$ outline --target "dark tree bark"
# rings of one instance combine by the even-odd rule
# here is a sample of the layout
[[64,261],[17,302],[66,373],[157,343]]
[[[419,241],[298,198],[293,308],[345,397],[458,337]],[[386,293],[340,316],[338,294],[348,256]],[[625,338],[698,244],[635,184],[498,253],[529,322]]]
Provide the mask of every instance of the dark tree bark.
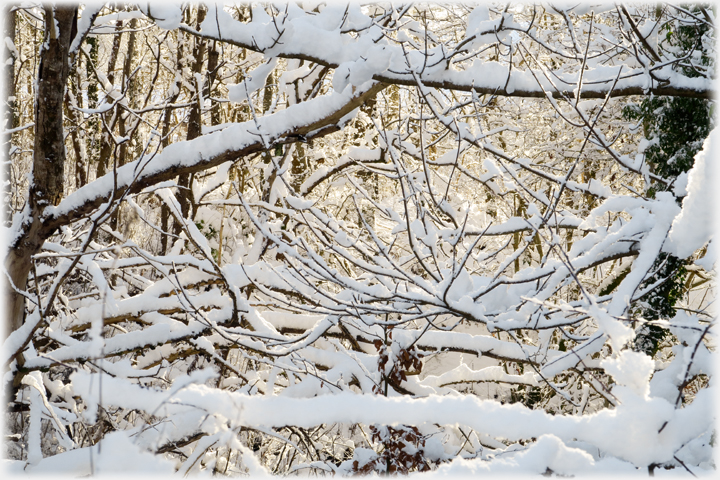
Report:
[[[219,66],[219,59],[220,53],[217,49],[216,42],[212,41],[212,47],[208,49],[208,62],[207,66],[208,74],[208,80],[205,87],[205,96],[210,97],[213,92],[213,85],[216,79]],[[211,101],[211,125],[217,125],[221,123],[220,114],[220,104],[215,101]]]
[[[126,86],[126,98],[129,106],[133,107],[133,101],[137,89],[136,82],[131,78],[132,70],[132,63],[134,55],[136,39],[136,34],[135,30],[137,23],[136,19],[131,19],[129,26],[130,30],[125,58],[123,65],[123,74],[122,79]],[[121,139],[128,134],[128,124],[129,118],[127,114],[119,110],[118,113],[118,132]],[[128,159],[128,154],[129,142],[123,142],[119,147],[118,152],[117,165],[118,167],[126,164]]]
[[[69,69],[68,55],[70,44],[77,31],[77,6],[59,5],[45,7],[46,25],[44,41],[38,75],[35,106],[35,137],[33,161],[33,176],[29,194],[29,216],[10,245],[11,250],[6,259],[5,267],[16,289],[25,290],[33,256],[38,253],[49,233],[40,216],[46,206],[58,204],[62,198],[64,185],[65,151],[63,131],[63,104]],[[23,326],[25,298],[10,286],[4,290],[8,298],[6,304],[7,319],[6,336]]]
[[66,92],[65,114],[73,123],[70,133],[75,159],[75,188],[78,189],[87,184],[87,152],[83,151],[83,144],[86,140],[86,134],[82,129],[85,122],[82,113],[71,109],[72,102],[71,97],[76,103],[81,94],[79,87],[80,83],[77,69],[73,67],[70,77],[71,79],[69,87]]

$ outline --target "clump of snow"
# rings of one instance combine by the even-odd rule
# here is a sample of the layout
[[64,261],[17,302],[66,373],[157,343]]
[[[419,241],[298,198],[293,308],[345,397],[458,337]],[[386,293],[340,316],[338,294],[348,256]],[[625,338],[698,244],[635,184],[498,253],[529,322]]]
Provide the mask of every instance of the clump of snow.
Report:
[[153,2],[152,4],[138,5],[141,10],[149,17],[153,18],[156,24],[162,28],[170,30],[178,28],[182,24],[183,9],[181,4],[172,2]]
[[631,391],[641,397],[647,397],[650,392],[649,380],[654,371],[655,365],[654,361],[647,355],[643,353],[630,351],[627,350],[620,353],[617,358],[607,358],[601,361],[600,365],[605,369],[606,373],[610,374],[618,384],[628,387]]
[[[705,245],[712,238],[715,222],[715,195],[717,171],[717,151],[720,140],[720,129],[715,128],[706,139],[702,150],[696,155],[694,165],[688,174],[687,185],[687,196],[683,199],[682,210],[673,223],[664,250],[681,258],[686,258]],[[709,262],[714,263],[714,258]]]
[[230,101],[237,102],[250,101],[254,93],[265,85],[269,74],[274,70],[277,63],[277,58],[271,58],[268,62],[264,63],[252,70],[242,83],[227,86]]

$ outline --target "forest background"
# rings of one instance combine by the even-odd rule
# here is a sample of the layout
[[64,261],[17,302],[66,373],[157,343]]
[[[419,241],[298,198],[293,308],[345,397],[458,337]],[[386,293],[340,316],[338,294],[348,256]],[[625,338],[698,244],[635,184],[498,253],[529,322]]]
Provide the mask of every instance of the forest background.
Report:
[[5,467],[12,473],[88,475],[117,472],[224,475],[515,472],[566,475],[594,472],[695,475],[715,472],[714,317],[716,244],[713,235],[718,136],[714,128],[715,6],[705,5],[426,4],[317,2],[212,4],[174,3],[24,3],[3,5],[3,207],[3,366]]

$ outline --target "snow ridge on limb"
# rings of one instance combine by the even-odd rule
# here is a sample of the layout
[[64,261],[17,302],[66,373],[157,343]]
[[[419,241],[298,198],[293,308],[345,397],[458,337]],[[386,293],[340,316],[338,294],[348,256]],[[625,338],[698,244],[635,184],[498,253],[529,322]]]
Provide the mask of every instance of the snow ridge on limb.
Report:
[[[123,379],[102,375],[108,403],[126,408],[153,411],[164,409],[169,418],[177,418],[180,423],[188,411],[188,406],[215,417],[229,427],[279,427],[293,425],[306,428],[333,422],[388,425],[411,424],[465,425],[479,432],[514,440],[551,434],[566,442],[577,440],[593,445],[612,455],[641,467],[666,461],[685,443],[704,431],[704,421],[712,418],[712,391],[704,390],[688,408],[677,410],[666,400],[637,394],[633,389],[624,390],[624,405],[614,410],[605,410],[589,416],[551,415],[542,411],[533,411],[519,404],[503,405],[491,400],[480,400],[471,396],[432,396],[420,399],[390,398],[374,395],[359,395],[347,392],[310,398],[291,398],[279,396],[252,396],[221,391],[199,384],[204,372],[197,372],[196,378],[187,377],[175,380],[181,387],[170,397],[166,391],[142,388]],[[92,388],[93,375],[79,372],[72,375],[74,391],[93,406],[99,401],[97,390]],[[633,375],[630,371],[620,382],[633,384],[639,382],[637,388],[646,390],[649,376]],[[621,368],[633,370],[632,362],[644,361],[644,355],[628,353]],[[243,412],[240,418],[233,415],[238,411]],[[663,422],[668,425],[659,432]]]
[[707,253],[703,259],[705,268],[711,269],[717,258],[717,242],[711,240],[716,227],[716,216],[714,207],[716,204],[715,186],[718,179],[717,164],[718,146],[720,142],[720,129],[715,128],[706,139],[702,150],[696,155],[694,167],[690,170],[688,178],[687,195],[683,200],[682,209],[673,222],[664,250],[674,254],[681,258],[686,258],[710,242]]

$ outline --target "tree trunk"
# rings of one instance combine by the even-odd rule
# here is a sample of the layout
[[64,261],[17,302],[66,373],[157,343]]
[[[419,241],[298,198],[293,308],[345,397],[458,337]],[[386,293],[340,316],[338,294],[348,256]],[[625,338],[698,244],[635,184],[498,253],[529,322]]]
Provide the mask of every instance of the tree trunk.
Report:
[[[96,177],[99,178],[103,176],[107,173],[107,166],[113,150],[113,143],[108,132],[103,129],[99,137],[102,139],[99,156],[97,164]],[[115,28],[116,33],[113,40],[113,47],[108,64],[107,77],[110,88],[114,87],[115,78],[115,68],[121,46],[123,21],[119,20]],[[104,121],[110,131],[114,130],[114,127],[117,121],[118,110],[117,107],[103,114]]]
[[[125,97],[128,107],[131,108],[135,105],[133,101],[136,93],[136,82],[131,78],[133,57],[135,48],[136,36],[135,28],[137,24],[136,19],[132,19],[128,26],[130,31],[123,64],[122,77],[122,82],[125,87]],[[117,147],[114,146],[114,140],[112,143],[108,142],[115,153],[113,164],[113,169],[118,168],[126,164],[128,159],[128,150],[131,142],[128,140],[123,142]],[[115,118],[118,128],[118,135],[121,140],[134,130],[127,127],[130,122],[130,115],[121,108],[116,108]],[[112,230],[118,230],[122,224],[121,211],[119,207],[114,210],[110,219],[109,225]]]
[[[68,56],[69,46],[77,31],[77,6],[59,5],[55,7],[45,6],[46,28],[38,75],[35,106],[35,137],[33,163],[33,176],[29,194],[29,214],[20,231],[10,243],[10,251],[6,259],[5,267],[15,288],[25,291],[33,257],[40,250],[44,242],[52,233],[43,223],[42,214],[45,207],[58,204],[62,197],[64,184],[65,150],[63,131],[63,102],[69,69]],[[25,299],[10,286],[5,285],[7,319],[6,336],[21,327],[24,321]]]
[[77,69],[73,70],[69,87],[66,91],[66,98],[65,113],[67,117],[71,119],[74,125],[70,133],[75,159],[75,189],[79,189],[88,183],[87,174],[87,153],[84,147],[86,141],[85,132],[82,128],[84,121],[82,113],[77,111],[71,110],[70,106],[80,97],[81,93],[79,86],[80,84]]
[[[161,141],[163,149],[167,147],[170,142],[170,131],[172,116],[172,108],[168,106],[164,109],[163,115]],[[161,206],[161,230],[168,233],[171,222],[171,213],[169,207],[163,202]],[[184,55],[183,42],[179,41],[182,34],[178,32],[176,67],[177,71],[182,71],[182,63]],[[174,104],[180,95],[182,84],[176,76],[174,87],[170,90],[174,92],[167,102],[168,105]],[[161,250],[162,256],[166,254],[171,243],[169,234],[162,235]]]
[[[202,134],[203,83],[201,74],[206,49],[205,40],[200,38],[195,38],[195,42],[193,50],[193,56],[194,60],[192,68],[193,79],[195,83],[195,99],[191,108],[188,122],[187,137],[187,141],[200,137]],[[193,214],[195,207],[195,200],[192,192],[193,174],[184,174],[179,176],[178,181],[179,189],[177,197],[181,208],[182,216],[187,219]],[[206,14],[206,8],[202,5],[198,8],[196,24],[198,28],[204,19]],[[176,229],[175,234],[180,234],[180,225],[176,224]]]
[[[208,63],[207,67],[208,73],[208,80],[205,86],[205,96],[210,97],[213,92],[212,88],[217,76],[220,54],[217,48],[215,41],[212,42],[212,47],[208,49]],[[211,101],[211,125],[217,125],[221,123],[220,114],[220,103],[215,101]]]
[[[2,93],[4,101],[6,102],[4,116],[4,130],[8,131],[18,126],[15,111],[15,79],[14,75],[15,59],[15,53],[7,44],[3,50],[3,55],[2,59],[5,66],[5,79],[4,88]],[[5,181],[8,182],[3,188],[3,200],[5,204],[3,210],[4,217],[3,224],[8,225],[11,221],[12,214],[11,191],[11,149],[12,133],[5,133],[2,138],[4,157],[4,163],[3,168],[5,172]],[[16,27],[15,13],[12,5],[3,6],[5,19],[3,36],[14,43]]]
[[[130,30],[126,52],[123,67],[123,73],[122,78],[123,82],[126,86],[126,90],[125,94],[127,103],[131,109],[134,105],[134,100],[137,88],[135,77],[131,78],[132,68],[136,39],[136,33],[134,30],[137,25],[137,19],[132,19],[128,25]],[[128,113],[118,109],[118,133],[120,138],[125,137],[129,131],[128,126],[130,117]],[[128,150],[130,141],[122,143],[118,149],[117,166],[119,167],[127,164]]]

